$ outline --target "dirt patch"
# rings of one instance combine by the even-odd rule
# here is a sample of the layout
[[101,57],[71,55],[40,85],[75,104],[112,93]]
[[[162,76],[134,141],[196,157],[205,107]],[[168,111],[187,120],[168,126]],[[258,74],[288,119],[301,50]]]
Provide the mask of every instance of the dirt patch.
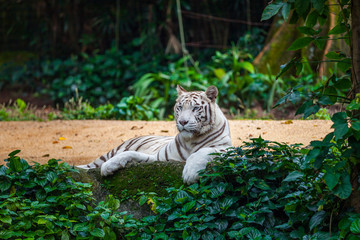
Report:
[[[0,122],[0,160],[6,159],[9,153],[18,149],[22,150],[19,156],[29,161],[44,163],[51,158],[61,159],[72,165],[77,165],[89,163],[101,155],[105,153],[129,138],[146,135],[153,135],[174,136],[177,132],[174,122],[158,121],[154,122],[138,121],[108,121],[104,120],[72,121],[60,121],[38,122]],[[264,139],[288,143],[288,144],[301,143],[307,145],[314,140],[320,140],[328,133],[332,131],[331,127],[332,121],[316,120],[271,121],[253,120],[230,120],[230,125],[232,141],[234,146],[240,146],[242,142],[261,135]]]

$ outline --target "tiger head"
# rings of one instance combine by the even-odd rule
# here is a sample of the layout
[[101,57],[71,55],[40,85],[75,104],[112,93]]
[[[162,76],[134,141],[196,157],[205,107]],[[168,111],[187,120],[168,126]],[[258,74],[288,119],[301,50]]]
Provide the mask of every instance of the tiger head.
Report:
[[181,134],[185,137],[192,137],[201,135],[206,133],[211,130],[215,122],[216,114],[216,98],[218,94],[218,90],[215,86],[211,86],[205,91],[199,91],[189,92],[184,89],[180,86],[177,86],[178,97],[175,104],[174,108],[176,123],[177,128]]

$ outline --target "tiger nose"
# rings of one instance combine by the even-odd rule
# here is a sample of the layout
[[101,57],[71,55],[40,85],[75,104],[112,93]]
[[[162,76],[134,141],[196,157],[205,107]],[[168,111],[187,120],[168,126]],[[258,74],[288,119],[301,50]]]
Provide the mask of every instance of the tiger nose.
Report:
[[188,122],[189,121],[184,120],[180,120],[179,123],[183,126],[185,126]]

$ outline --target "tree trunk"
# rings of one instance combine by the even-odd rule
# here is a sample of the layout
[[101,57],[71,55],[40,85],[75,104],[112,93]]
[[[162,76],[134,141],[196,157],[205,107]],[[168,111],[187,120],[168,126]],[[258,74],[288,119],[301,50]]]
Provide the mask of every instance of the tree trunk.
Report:
[[[352,97],[354,98],[358,92],[360,94],[360,0],[353,0],[351,8],[352,28],[352,44],[351,48],[352,60]],[[355,165],[352,169],[351,180],[353,191],[350,197],[350,203],[357,213],[360,213],[360,196],[359,183],[360,161],[359,156],[354,156],[356,160]],[[359,110],[355,115],[359,119]]]
[[268,74],[268,66],[269,66],[272,74],[277,74],[280,69],[280,65],[284,64],[291,60],[295,56],[296,52],[287,50],[292,43],[298,38],[299,34],[297,27],[301,24],[291,24],[284,22],[279,29],[275,32],[273,36],[253,61],[254,65],[256,65],[260,73]]
[[352,19],[352,65],[353,63],[352,70],[352,75],[353,97],[356,93],[360,93],[360,1],[358,0],[353,0],[352,3],[351,15]]

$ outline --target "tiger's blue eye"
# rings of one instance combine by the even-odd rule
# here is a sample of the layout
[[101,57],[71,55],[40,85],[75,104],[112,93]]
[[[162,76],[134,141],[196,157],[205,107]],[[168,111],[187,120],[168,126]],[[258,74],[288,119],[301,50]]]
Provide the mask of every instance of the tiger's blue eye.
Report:
[[193,111],[196,111],[200,109],[200,107],[196,106],[193,108]]

